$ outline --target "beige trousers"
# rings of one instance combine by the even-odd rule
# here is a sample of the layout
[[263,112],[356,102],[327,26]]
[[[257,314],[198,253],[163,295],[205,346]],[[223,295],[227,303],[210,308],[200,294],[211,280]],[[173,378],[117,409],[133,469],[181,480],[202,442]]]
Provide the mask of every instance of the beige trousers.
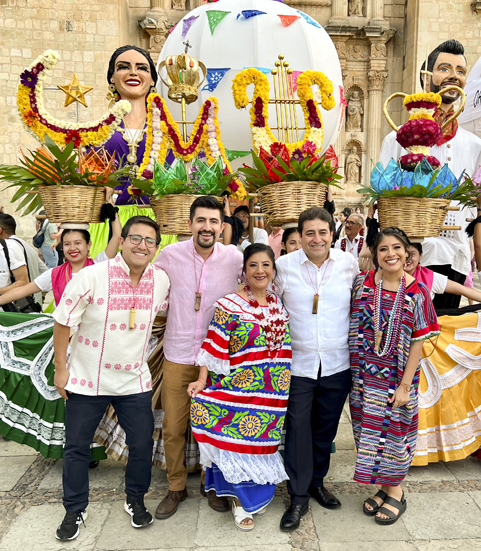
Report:
[[190,408],[191,400],[187,393],[187,388],[190,383],[198,379],[199,367],[191,365],[172,363],[165,358],[161,392],[161,401],[164,412],[162,435],[163,435],[169,490],[174,491],[181,491],[186,487],[187,473],[185,465],[185,436],[190,420]]

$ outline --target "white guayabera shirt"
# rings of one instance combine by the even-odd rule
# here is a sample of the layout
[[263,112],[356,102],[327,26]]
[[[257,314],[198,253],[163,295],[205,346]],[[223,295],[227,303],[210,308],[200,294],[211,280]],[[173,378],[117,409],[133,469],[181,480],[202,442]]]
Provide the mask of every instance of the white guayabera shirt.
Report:
[[[289,314],[289,325],[291,338],[292,356],[291,374],[295,376],[317,379],[320,363],[322,364],[321,373],[323,377],[333,375],[350,368],[348,341],[351,294],[352,285],[359,272],[358,264],[352,254],[336,249],[329,249],[329,259],[319,268],[308,259],[304,251],[301,249],[281,257],[276,263],[277,273],[275,280],[275,288]],[[312,314],[314,292],[320,284],[317,314]]]

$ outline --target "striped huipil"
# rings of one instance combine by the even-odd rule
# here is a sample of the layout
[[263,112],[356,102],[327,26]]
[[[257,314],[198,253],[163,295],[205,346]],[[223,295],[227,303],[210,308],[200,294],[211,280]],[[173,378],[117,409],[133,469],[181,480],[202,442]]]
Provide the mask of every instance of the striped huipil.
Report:
[[[415,280],[407,286],[402,314],[403,316],[398,344],[390,357],[379,357],[374,351],[375,338],[374,327],[374,300],[376,289],[374,279],[375,271],[359,274],[355,281],[352,292],[349,344],[353,386],[350,395],[350,407],[357,454],[354,480],[361,483],[372,484],[399,485],[405,477],[413,459],[417,435],[418,421],[418,400],[419,366],[413,379],[409,401],[406,405],[393,409],[388,400],[393,395],[401,380],[409,355],[411,342],[426,339],[439,334],[439,327],[427,286]],[[385,336],[390,313],[397,293],[383,290],[382,303],[382,328],[384,333],[381,348],[385,346]]]

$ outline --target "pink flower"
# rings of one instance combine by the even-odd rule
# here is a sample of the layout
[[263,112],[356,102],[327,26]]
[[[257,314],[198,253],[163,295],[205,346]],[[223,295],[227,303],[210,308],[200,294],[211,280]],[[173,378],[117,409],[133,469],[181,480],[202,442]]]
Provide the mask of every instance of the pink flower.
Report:
[[144,324],[143,322],[140,326],[140,330],[145,330],[146,326],[145,322]]
[[88,339],[85,339],[85,344],[86,346],[90,345],[90,339],[86,338]]
[[117,327],[116,324],[112,323],[110,326],[110,330],[113,331],[115,331]]
[[77,384],[77,380],[76,378],[72,378],[71,381],[71,382],[73,385]]
[[125,366],[125,370],[130,371],[132,369],[132,365],[130,364],[126,364]]
[[150,381],[146,383],[146,388],[149,389],[151,384]]
[[116,363],[114,367],[116,370],[120,370],[122,366],[120,366],[122,365],[118,363],[117,364]]
[[79,343],[82,343],[84,339],[83,336],[79,335],[78,340]]
[[88,384],[89,388],[93,388],[93,384],[92,381],[89,381]]
[[111,363],[106,363],[105,366],[105,368],[110,369],[111,367]]
[[134,365],[134,369],[137,369],[139,367],[140,363],[138,362],[137,361]]
[[86,382],[86,381],[85,379],[81,379],[80,381],[80,385],[83,386],[85,386]]
[[72,304],[72,300],[70,299],[66,299],[65,302],[66,305],[69,306]]
[[104,299],[102,298],[98,298],[97,300],[97,304],[100,305],[102,305],[104,303]]
[[125,323],[124,323],[120,325],[120,329],[121,331],[125,331],[127,327]]
[[97,346],[98,348],[98,341],[94,340],[92,343],[92,346],[96,348]]

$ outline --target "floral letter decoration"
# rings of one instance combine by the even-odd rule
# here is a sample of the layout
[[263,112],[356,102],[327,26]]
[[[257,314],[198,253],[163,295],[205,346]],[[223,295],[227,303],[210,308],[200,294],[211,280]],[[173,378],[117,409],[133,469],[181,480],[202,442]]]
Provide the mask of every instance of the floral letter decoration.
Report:
[[42,142],[45,142],[45,136],[49,136],[57,145],[64,147],[69,143],[73,142],[76,147],[84,146],[89,147],[93,146],[98,147],[106,142],[121,122],[124,115],[130,111],[131,107],[128,101],[120,100],[109,110],[108,114],[98,120],[84,123],[72,123],[54,119],[46,110],[43,103],[43,81],[57,63],[60,57],[56,51],[48,50],[42,54],[21,74],[17,94],[17,103],[22,120],[29,132]]
[[[168,148],[171,148],[175,157],[184,161],[190,161],[197,157],[203,149],[205,153],[209,167],[220,157],[224,167],[229,173],[233,173],[221,138],[218,120],[218,102],[216,97],[209,97],[201,107],[195,122],[188,142],[184,142],[178,127],[169,111],[163,98],[157,93],[148,95],[147,102],[148,107],[147,122],[147,136],[145,152],[138,174],[139,176],[152,180],[156,161],[163,165],[167,155]],[[240,182],[236,180],[234,198],[242,200],[246,194],[245,190]]]
[[[251,129],[254,148],[257,154],[263,148],[268,151],[271,145],[277,141],[272,132],[268,123],[269,82],[266,75],[256,69],[252,68],[239,72],[234,79],[232,87],[235,104],[238,109],[246,107],[249,102],[246,89],[251,84],[255,85],[250,112],[251,118]],[[302,141],[286,145],[291,154],[295,149],[301,149],[306,142],[312,142],[319,153],[322,149],[324,133],[322,126],[322,117],[311,88],[314,85],[318,85],[321,98],[321,105],[327,111],[333,109],[335,105],[335,100],[333,96],[333,84],[322,72],[308,70],[300,74],[297,80],[297,94],[304,114],[306,130]]]

